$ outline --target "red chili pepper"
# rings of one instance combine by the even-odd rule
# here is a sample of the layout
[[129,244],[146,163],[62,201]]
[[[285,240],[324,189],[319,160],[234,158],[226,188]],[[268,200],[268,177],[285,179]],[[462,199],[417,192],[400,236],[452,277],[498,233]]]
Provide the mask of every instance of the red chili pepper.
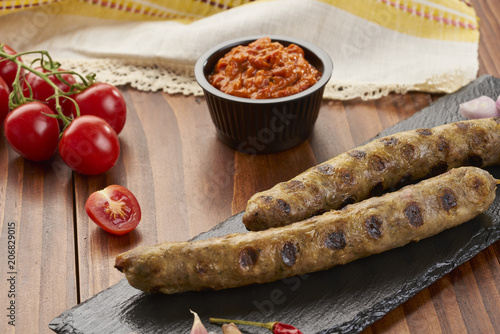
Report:
[[302,332],[295,327],[291,325],[276,322],[273,327],[273,334],[303,334]]
[[274,334],[304,334],[300,330],[295,327],[291,325],[278,322],[274,322],[264,323],[248,321],[236,320],[232,320],[215,318],[211,318],[208,320],[212,323],[232,323],[242,325],[247,325],[260,327],[268,329]]

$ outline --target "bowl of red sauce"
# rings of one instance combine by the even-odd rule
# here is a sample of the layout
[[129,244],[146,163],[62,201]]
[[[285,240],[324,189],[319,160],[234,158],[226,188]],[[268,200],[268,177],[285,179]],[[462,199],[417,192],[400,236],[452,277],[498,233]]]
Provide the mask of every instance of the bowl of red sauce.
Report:
[[252,154],[264,154],[280,152],[294,147],[302,143],[310,136],[318,116],[325,86],[332,74],[333,66],[331,59],[327,53],[318,47],[308,42],[289,37],[279,36],[249,36],[232,40],[218,45],[205,52],[197,61],[195,67],[195,76],[204,93],[210,114],[219,138],[227,145],[241,152]]

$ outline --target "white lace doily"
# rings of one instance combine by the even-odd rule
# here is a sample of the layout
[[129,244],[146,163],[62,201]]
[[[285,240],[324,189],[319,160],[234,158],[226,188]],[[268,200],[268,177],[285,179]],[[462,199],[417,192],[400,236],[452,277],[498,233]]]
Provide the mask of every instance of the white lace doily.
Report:
[[[96,73],[97,80],[116,85],[129,85],[134,88],[143,91],[162,91],[169,94],[177,94],[201,96],[203,92],[195,79],[193,66],[165,65],[158,64],[152,65],[146,61],[135,61],[119,59],[89,59],[87,60],[65,60],[61,61],[65,69],[76,71],[83,74]],[[435,93],[451,93],[468,84],[472,79],[464,73],[458,70],[452,73],[444,73],[433,77],[421,83],[395,83],[391,84],[383,83],[370,83],[339,81],[332,78],[325,88],[324,95],[325,99],[347,100],[357,98],[364,100],[378,99],[391,93],[403,94],[410,91],[421,91]]]

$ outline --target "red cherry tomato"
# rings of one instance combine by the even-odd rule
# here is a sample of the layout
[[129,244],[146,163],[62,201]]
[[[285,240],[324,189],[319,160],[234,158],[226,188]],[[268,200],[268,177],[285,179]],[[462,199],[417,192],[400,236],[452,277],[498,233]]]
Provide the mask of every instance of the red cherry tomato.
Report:
[[[14,82],[18,68],[17,64],[11,61],[4,58],[0,57],[0,77],[2,77],[7,84],[10,90],[12,91],[12,83]],[[13,55],[18,53],[10,47],[4,44],[4,52],[8,54]],[[21,69],[20,73],[21,77],[24,75],[24,69]],[[21,60],[20,56],[17,60]]]
[[28,160],[39,161],[47,160],[53,155],[57,148],[59,137],[59,125],[57,119],[48,116],[43,114],[54,114],[46,105],[39,102],[30,102],[13,109],[7,116],[4,123],[4,130],[6,138],[11,147],[22,156]]
[[109,124],[99,117],[88,115],[76,118],[64,131],[59,142],[59,152],[64,162],[74,170],[82,174],[89,175],[94,175],[104,173],[114,166],[120,154],[120,147],[119,140],[116,134]]
[[0,124],[2,124],[5,118],[9,111],[9,96],[10,92],[8,87],[4,80],[0,76]]
[[[80,115],[92,115],[100,117],[110,124],[117,134],[121,132],[125,124],[127,110],[126,103],[120,91],[115,87],[106,83],[95,83],[83,91],[73,96],[79,107],[80,111]],[[76,110],[73,103],[72,108],[73,108],[72,115],[76,117]]]
[[117,235],[122,235],[128,233],[137,227],[141,219],[141,208],[135,196],[127,189],[119,185],[111,185],[102,190],[92,193],[87,200],[85,206],[86,211],[90,218],[101,228],[110,233]]
[[[56,102],[55,98],[49,99],[55,93],[53,88],[44,80],[36,74],[30,72],[25,76],[25,80],[23,90],[24,96],[28,97],[30,93],[29,89],[26,84],[26,81],[31,87],[33,96],[32,97],[37,100],[45,103],[56,113]],[[53,74],[48,77],[58,88],[65,92],[70,91],[70,86],[76,83],[76,80],[72,74],[64,73],[59,76],[71,85],[68,85],[60,80]],[[70,117],[73,105],[72,101],[65,98],[60,98],[60,103],[63,114]],[[35,70],[44,73],[50,72],[38,66]],[[62,69],[58,69],[58,71],[65,71]]]

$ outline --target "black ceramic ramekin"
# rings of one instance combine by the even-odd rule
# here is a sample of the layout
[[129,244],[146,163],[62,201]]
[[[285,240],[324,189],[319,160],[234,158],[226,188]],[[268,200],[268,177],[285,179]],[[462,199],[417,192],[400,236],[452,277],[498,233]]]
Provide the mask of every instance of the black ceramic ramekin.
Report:
[[305,59],[322,73],[320,80],[314,85],[300,93],[285,97],[269,99],[255,99],[236,97],[222,92],[208,83],[208,76],[212,73],[217,61],[233,48],[239,45],[246,45],[264,36],[249,36],[232,40],[218,45],[205,52],[198,60],[195,66],[195,72],[196,80],[202,88],[206,99],[211,117],[215,125],[219,138],[229,146],[239,151],[251,154],[259,154],[274,153],[289,149],[300,144],[310,136],[318,116],[324,89],[332,74],[333,64],[328,54],[321,49],[307,42],[288,37],[269,36],[273,42],[277,41],[286,46],[293,43],[301,47],[304,51]]

